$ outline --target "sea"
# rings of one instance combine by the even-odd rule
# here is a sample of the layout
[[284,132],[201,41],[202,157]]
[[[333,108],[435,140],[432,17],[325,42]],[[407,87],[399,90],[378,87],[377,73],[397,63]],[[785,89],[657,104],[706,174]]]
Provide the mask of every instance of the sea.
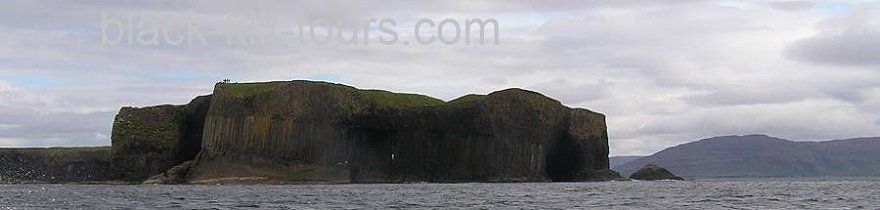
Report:
[[408,184],[347,184],[325,185],[0,185],[0,209],[880,209],[880,178],[810,178],[806,179],[718,179],[679,181],[626,181],[579,183],[471,183],[449,184],[418,183]]

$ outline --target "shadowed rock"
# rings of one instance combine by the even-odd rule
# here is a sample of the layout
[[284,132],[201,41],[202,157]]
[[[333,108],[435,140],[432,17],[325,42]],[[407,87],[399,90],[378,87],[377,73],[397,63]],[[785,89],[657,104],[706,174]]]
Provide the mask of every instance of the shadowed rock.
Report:
[[174,166],[195,158],[201,148],[202,135],[204,124],[204,118],[211,100],[210,96],[196,97],[189,105],[177,106],[167,105],[143,108],[123,107],[114,119],[112,134],[112,157],[113,176],[120,180],[140,182],[150,176],[162,173]]
[[673,174],[668,170],[662,167],[652,164],[648,164],[642,168],[631,175],[629,179],[642,180],[686,180]]

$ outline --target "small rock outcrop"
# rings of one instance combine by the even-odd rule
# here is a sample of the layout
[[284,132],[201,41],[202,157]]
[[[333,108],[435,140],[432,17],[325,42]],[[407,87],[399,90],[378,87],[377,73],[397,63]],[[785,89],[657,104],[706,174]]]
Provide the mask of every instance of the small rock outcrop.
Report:
[[666,169],[657,165],[652,164],[648,164],[642,168],[631,175],[629,179],[640,180],[647,180],[651,181],[656,180],[685,180],[684,178],[676,176]]
[[610,169],[603,169],[599,170],[595,170],[587,172],[585,172],[590,174],[578,176],[584,178],[575,180],[576,181],[594,182],[615,181],[630,181],[630,180],[622,176],[617,172]]
[[195,161],[187,161],[177,166],[173,167],[167,171],[161,174],[155,175],[147,179],[143,184],[181,184],[186,182],[186,178],[190,169]]

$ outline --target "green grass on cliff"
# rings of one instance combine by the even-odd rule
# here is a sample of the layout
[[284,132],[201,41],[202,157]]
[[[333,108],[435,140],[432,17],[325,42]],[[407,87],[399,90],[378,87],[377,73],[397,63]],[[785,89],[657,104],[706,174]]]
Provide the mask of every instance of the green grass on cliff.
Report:
[[264,83],[233,83],[221,84],[225,92],[230,95],[238,97],[244,97],[256,95],[269,91],[278,86],[278,83],[270,82]]
[[139,141],[149,141],[157,144],[160,143],[164,145],[173,145],[175,140],[179,135],[179,127],[174,122],[179,120],[178,112],[180,108],[175,106],[167,105],[152,107],[123,109],[114,121],[114,136],[124,137],[125,141],[114,142],[114,147],[119,147],[123,148],[137,146]]
[[[376,102],[381,105],[399,107],[413,107],[437,105],[441,105],[445,103],[444,101],[424,95],[403,93],[397,93],[381,90],[356,90],[365,98]],[[223,92],[231,96],[238,97],[247,97],[261,94],[272,90],[284,84],[284,82],[265,82],[261,83],[222,83],[217,86],[222,88]],[[356,89],[347,86],[325,82],[320,82],[308,81],[313,85],[325,85],[330,87],[347,88]]]
[[471,94],[457,98],[447,103],[451,105],[462,104],[469,104],[483,99],[487,96],[485,95]]
[[395,93],[387,91],[379,90],[362,90],[361,93],[367,98],[375,101],[381,105],[389,106],[402,107],[417,107],[422,106],[441,105],[445,103],[443,100],[438,99],[423,95],[413,94],[399,93]]
[[[381,90],[361,90],[347,86],[333,83],[308,81],[311,85],[325,85],[342,88],[350,88],[356,91],[366,99],[374,101],[380,105],[395,107],[414,107],[429,106],[449,104],[469,104],[481,100],[487,96],[473,94],[464,96],[449,102],[424,95],[405,93],[397,93]],[[261,83],[221,83],[217,86],[222,88],[223,92],[231,96],[238,97],[249,97],[270,91],[286,83],[284,82],[263,82]]]

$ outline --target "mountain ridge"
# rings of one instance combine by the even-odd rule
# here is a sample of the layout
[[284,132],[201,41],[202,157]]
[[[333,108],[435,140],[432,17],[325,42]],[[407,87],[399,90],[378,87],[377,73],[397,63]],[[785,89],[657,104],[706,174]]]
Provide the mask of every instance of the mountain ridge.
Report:
[[645,165],[653,163],[667,168],[677,175],[688,178],[758,177],[804,177],[827,176],[880,176],[880,137],[866,137],[850,139],[838,139],[826,141],[795,141],[759,134],[735,136],[719,136],[700,140],[671,147],[646,157],[624,164],[612,168],[625,176]]

